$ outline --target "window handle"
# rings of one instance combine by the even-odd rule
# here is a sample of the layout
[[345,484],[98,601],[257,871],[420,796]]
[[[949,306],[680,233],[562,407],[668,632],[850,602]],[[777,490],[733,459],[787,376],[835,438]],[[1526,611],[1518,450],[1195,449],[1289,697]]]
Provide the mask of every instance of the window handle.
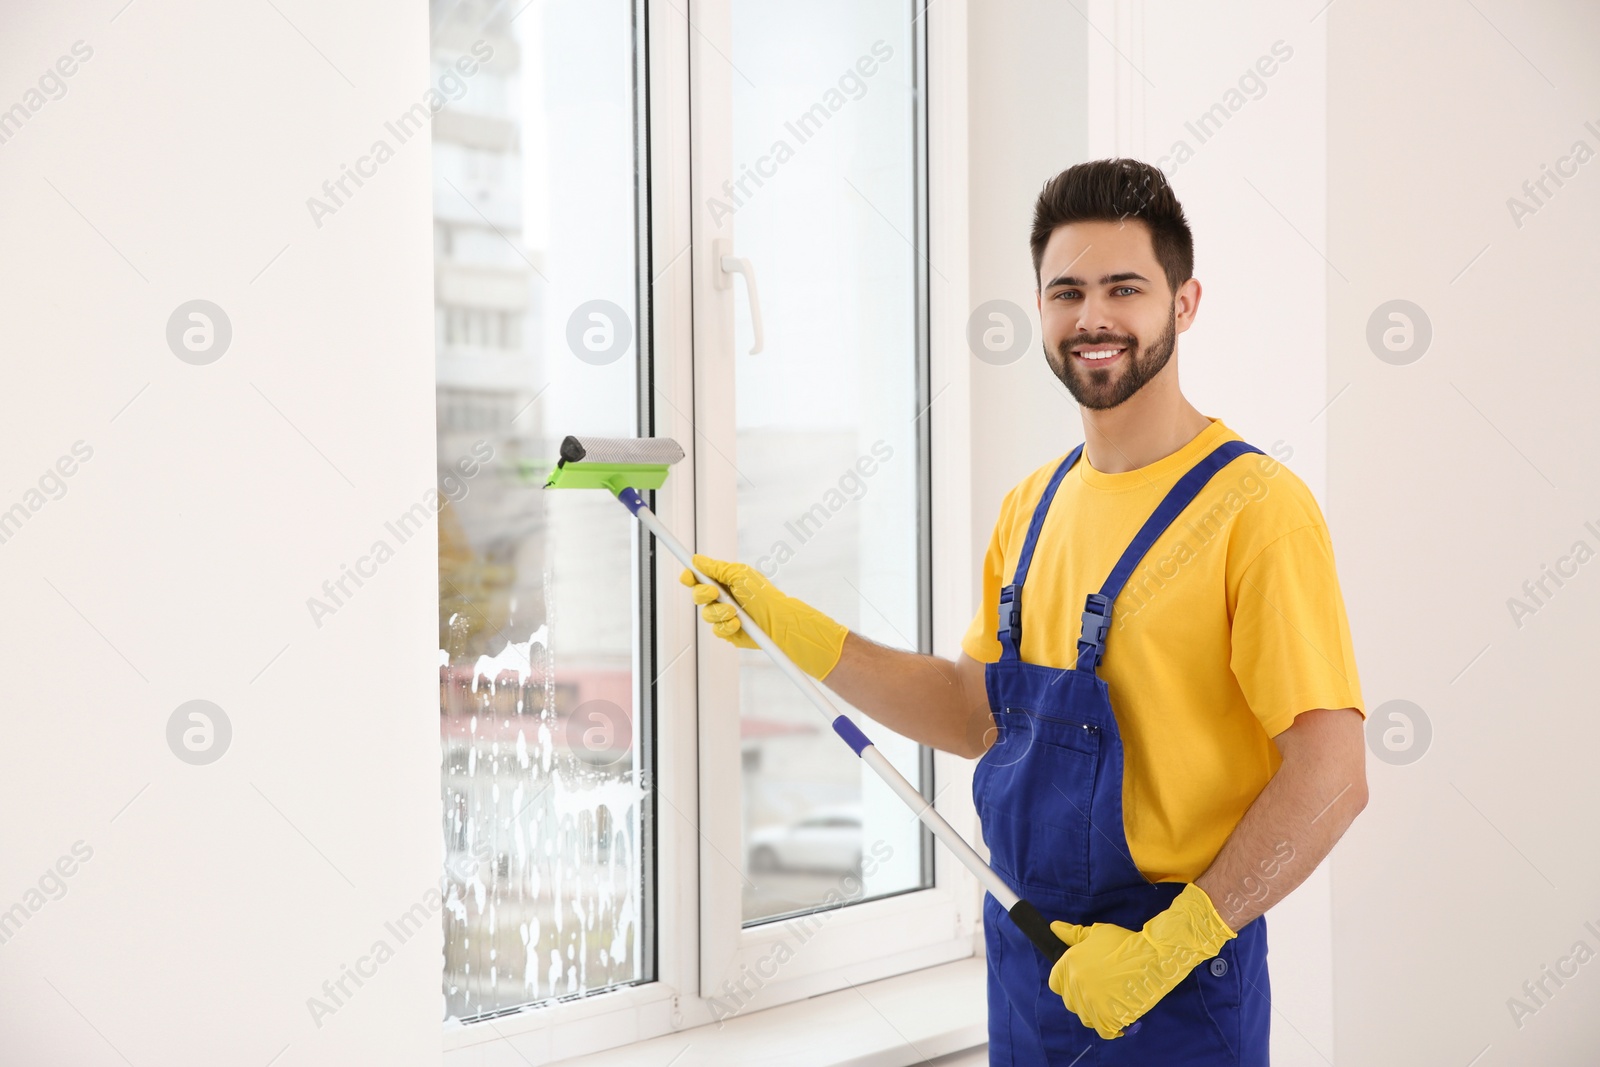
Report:
[[731,256],[731,239],[719,238],[714,242],[713,251],[718,267],[715,277],[718,290],[732,288],[732,274],[743,274],[749,302],[753,332],[753,345],[749,354],[759,354],[764,348],[764,334],[756,278],[753,266],[748,258]]

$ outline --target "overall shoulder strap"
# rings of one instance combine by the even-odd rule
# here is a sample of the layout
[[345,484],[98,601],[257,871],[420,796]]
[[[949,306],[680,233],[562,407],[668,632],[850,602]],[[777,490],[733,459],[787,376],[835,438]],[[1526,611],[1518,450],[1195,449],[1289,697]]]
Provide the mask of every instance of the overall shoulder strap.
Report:
[[1019,659],[1021,636],[1021,592],[1042,526],[1061,481],[1080,456],[1083,446],[1080,442],[1060,463],[1052,476],[1034,510],[1011,583],[1001,588],[999,600],[998,637],[1002,646],[1002,659]]
[[1221,444],[1181,477],[1140,529],[1121,556],[1099,592],[1088,595],[1081,625],[1077,670],[1094,670],[1103,656],[1105,639],[1110,627],[1112,605],[1137,566],[1149,549],[1215,474],[1238,456],[1252,452],[1263,454],[1260,449],[1241,441],[1232,441]]

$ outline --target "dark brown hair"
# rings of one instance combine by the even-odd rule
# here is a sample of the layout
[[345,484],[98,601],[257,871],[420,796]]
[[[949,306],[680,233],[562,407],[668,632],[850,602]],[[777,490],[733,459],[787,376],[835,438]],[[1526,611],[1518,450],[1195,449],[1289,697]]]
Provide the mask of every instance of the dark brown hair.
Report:
[[1142,220],[1150,233],[1154,255],[1165,273],[1171,293],[1193,275],[1193,238],[1180,204],[1160,169],[1136,159],[1114,158],[1084,162],[1070,167],[1045,183],[1035,206],[1030,243],[1037,288],[1042,282],[1040,270],[1043,253],[1053,231],[1063,224],[1088,221],[1119,221],[1130,218]]

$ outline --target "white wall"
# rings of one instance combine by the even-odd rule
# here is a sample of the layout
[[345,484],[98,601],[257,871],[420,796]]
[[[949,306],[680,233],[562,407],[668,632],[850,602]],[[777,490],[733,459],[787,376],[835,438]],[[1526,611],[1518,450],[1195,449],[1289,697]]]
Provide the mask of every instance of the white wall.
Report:
[[[1194,235],[1202,301],[1196,324],[1180,338],[1177,358],[1185,391],[1204,413],[1222,418],[1246,440],[1280,456],[1325,503],[1326,493],[1324,285],[1325,209],[1324,154],[1325,22],[1268,0],[1230,4],[1226,20],[1209,7],[1167,2],[1080,5],[1093,27],[1069,5],[1020,1],[973,7],[971,28],[972,302],[1006,298],[1026,309],[1033,344],[1019,361],[1002,367],[975,361],[973,372],[973,537],[981,558],[1003,493],[1023,475],[1082,441],[1077,405],[1048,370],[1040,347],[1028,239],[1033,203],[1043,183],[1067,166],[1090,158],[1129,155],[1160,163],[1184,205]],[[1273,1058],[1277,1065],[1325,1064],[1332,1055],[1333,1017],[1329,869],[1326,865],[1268,917],[1274,999]],[[1222,126],[1203,141],[1186,127],[1215,104],[1234,105]],[[1265,56],[1273,73],[1236,101],[1226,95]],[[1188,142],[1192,157],[1166,159],[1179,139]]]
[[[1329,10],[1329,258],[1343,276],[1328,275],[1330,388],[1350,387],[1330,410],[1330,514],[1367,696],[1375,708],[1398,698],[1419,704],[1432,724],[1432,745],[1409,766],[1370,761],[1371,803],[1341,848],[1334,893],[1337,1036],[1341,1062],[1364,1064],[1458,1063],[1592,1065],[1600,1021],[1600,963],[1568,961],[1569,976],[1534,1002],[1521,989],[1585,942],[1588,956],[1600,951],[1600,785],[1593,770],[1600,743],[1592,668],[1600,618],[1600,567],[1583,565],[1518,627],[1506,603],[1580,541],[1599,550],[1600,469],[1594,408],[1600,389],[1593,334],[1593,294],[1600,281],[1594,238],[1600,231],[1600,131],[1600,12],[1591,5],[1428,2],[1404,5],[1344,0]],[[1398,367],[1375,358],[1364,336],[1373,309],[1397,297],[1419,304],[1433,324],[1433,344],[1418,362]],[[1583,140],[1590,160],[1518,227],[1506,202]],[[1514,1021],[1509,997],[1537,1010]]]
[[[219,5],[192,0],[105,0],[90,5],[8,5],[0,47],[0,109],[12,106],[79,40],[93,55],[0,146],[0,285],[7,367],[0,403],[0,508],[10,508],[80,439],[93,454],[0,548],[6,743],[0,747],[0,910],[19,902],[75,844],[90,856],[0,946],[0,1060],[10,1063],[433,1064],[440,1058],[439,921],[402,945],[384,928],[437,885],[439,854],[435,532],[430,523],[318,629],[304,602],[385,533],[383,524],[434,486],[429,142],[408,142],[319,230],[304,205],[428,87],[426,6],[371,3]],[[233,324],[231,347],[209,366],[181,363],[164,339],[169,314],[194,297],[220,304]],[[232,722],[231,746],[215,764],[188,766],[167,748],[167,719],[182,702],[213,700]],[[305,1002],[382,938],[396,951],[319,1029]]]

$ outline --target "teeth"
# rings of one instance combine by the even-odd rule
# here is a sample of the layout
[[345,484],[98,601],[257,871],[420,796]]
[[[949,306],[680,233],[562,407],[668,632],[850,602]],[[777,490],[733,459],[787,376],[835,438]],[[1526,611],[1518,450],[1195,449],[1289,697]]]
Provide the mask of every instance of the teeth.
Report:
[[1115,356],[1125,349],[1119,348],[1114,350],[1109,350],[1094,352],[1080,350],[1076,353],[1082,358],[1093,361],[1107,359]]

